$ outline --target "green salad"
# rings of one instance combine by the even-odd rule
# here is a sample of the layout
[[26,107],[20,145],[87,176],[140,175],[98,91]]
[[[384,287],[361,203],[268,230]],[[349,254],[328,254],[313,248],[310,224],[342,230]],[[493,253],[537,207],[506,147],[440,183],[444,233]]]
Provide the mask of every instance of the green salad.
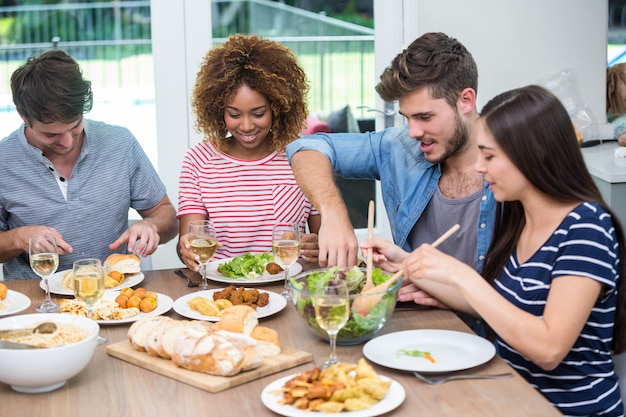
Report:
[[259,277],[263,274],[268,263],[273,262],[273,255],[266,251],[265,253],[255,254],[246,253],[241,256],[235,257],[230,260],[219,265],[218,271],[225,276],[232,278],[240,278],[244,277],[250,279],[255,279]]
[[[290,278],[291,285],[296,290],[294,300],[297,309],[313,329],[323,337],[327,337],[326,332],[318,326],[315,317],[315,310],[310,295],[315,293],[317,285],[326,285],[329,281],[337,279],[346,281],[350,294],[355,295],[360,293],[365,283],[365,273],[357,266],[345,271],[339,267],[333,267],[321,272],[311,272],[307,277],[298,279]],[[396,302],[398,283],[391,286],[396,289],[386,294],[380,302],[374,306],[368,315],[364,316],[351,310],[349,321],[339,332],[337,338],[338,344],[360,343],[370,337],[381,328],[394,307]],[[384,273],[380,268],[374,268],[372,275],[374,285],[380,285],[392,276]]]

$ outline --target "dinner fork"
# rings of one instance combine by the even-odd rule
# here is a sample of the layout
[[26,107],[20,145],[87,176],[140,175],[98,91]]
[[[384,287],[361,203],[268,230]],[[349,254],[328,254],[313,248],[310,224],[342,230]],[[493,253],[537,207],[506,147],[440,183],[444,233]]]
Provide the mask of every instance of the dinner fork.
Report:
[[186,279],[187,281],[187,286],[190,287],[197,287],[199,286],[199,282],[198,281],[194,281],[183,273],[181,270],[175,270],[175,273],[181,277]]
[[466,379],[490,379],[507,378],[512,377],[512,373],[490,374],[463,374],[440,377],[435,378],[426,376],[418,372],[414,372],[415,376],[422,381],[428,384],[435,385],[439,385],[451,380]]

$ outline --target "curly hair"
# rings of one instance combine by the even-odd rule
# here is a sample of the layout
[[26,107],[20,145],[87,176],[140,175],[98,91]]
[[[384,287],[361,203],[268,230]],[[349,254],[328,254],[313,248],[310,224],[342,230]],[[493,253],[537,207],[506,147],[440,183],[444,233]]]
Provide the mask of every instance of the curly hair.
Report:
[[309,89],[307,78],[296,57],[287,47],[259,36],[235,34],[230,36],[226,42],[211,49],[204,58],[193,90],[191,104],[196,117],[195,127],[198,132],[203,133],[205,141],[211,141],[218,149],[223,151],[231,140],[228,136],[224,116],[225,109],[240,87],[244,84],[266,97],[270,104],[272,115],[272,124],[269,136],[271,147],[277,151],[283,151],[287,144],[299,137],[305,126],[308,111],[306,99]]

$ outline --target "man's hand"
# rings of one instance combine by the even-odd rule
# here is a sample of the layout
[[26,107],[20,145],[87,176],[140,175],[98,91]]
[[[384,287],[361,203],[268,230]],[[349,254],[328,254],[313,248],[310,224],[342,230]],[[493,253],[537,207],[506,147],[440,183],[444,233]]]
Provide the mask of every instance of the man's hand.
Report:
[[131,226],[115,241],[109,245],[109,249],[114,251],[126,243],[128,253],[135,253],[140,256],[147,257],[156,251],[160,242],[160,237],[155,226],[148,221],[144,220],[135,223]]
[[349,221],[342,221],[333,216],[325,217],[323,214],[319,235],[319,255],[318,262],[321,267],[330,267],[334,266],[351,267],[358,264],[358,242],[351,224]]

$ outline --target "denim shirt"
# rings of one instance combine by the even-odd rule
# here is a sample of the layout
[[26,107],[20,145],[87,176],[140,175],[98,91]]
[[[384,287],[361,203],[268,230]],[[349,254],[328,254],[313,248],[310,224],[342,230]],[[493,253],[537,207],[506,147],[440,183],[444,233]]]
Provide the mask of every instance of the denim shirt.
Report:
[[[436,190],[441,173],[440,165],[431,163],[426,160],[420,148],[420,143],[408,136],[408,126],[390,127],[379,132],[353,133],[317,134],[300,138],[286,146],[289,160],[299,150],[315,150],[325,155],[330,161],[335,173],[350,179],[380,179],[382,196],[389,219],[394,242],[407,251],[412,251],[408,236]],[[480,217],[478,222],[477,253],[477,270],[481,271],[486,252],[489,246],[493,232],[496,202],[486,182],[480,206]]]

